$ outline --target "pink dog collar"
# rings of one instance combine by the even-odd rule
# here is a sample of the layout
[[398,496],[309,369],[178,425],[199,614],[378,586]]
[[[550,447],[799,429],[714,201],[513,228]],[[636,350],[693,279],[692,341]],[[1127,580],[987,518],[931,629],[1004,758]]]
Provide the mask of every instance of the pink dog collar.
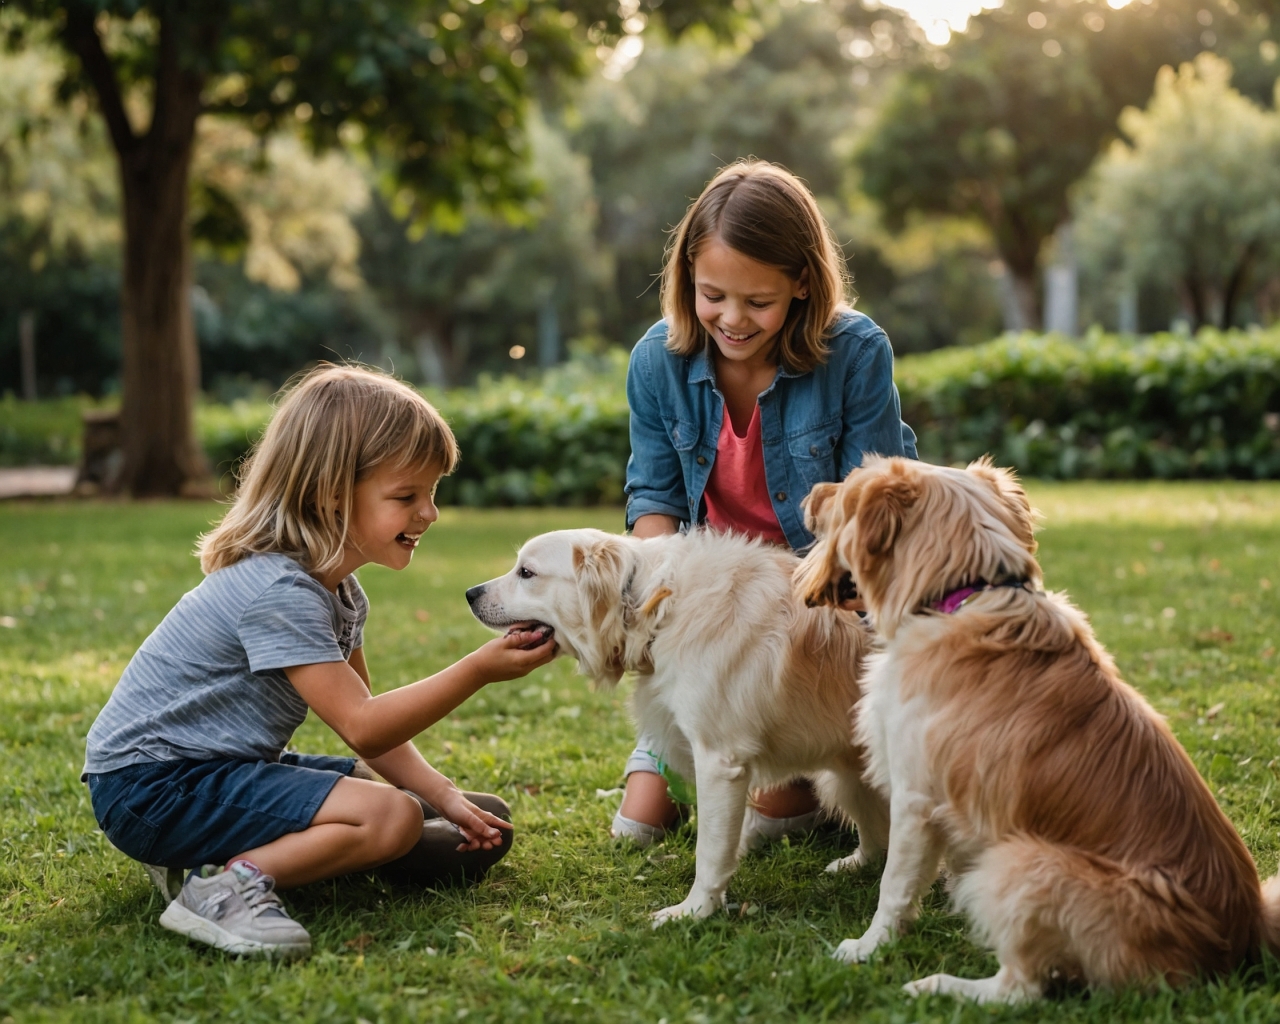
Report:
[[929,605],[932,609],[943,614],[952,614],[959,610],[974,594],[986,589],[985,585],[981,587],[971,585],[947,593],[939,600]]
[[1025,581],[1019,580],[1012,580],[996,584],[992,584],[980,580],[973,584],[962,587],[947,593],[940,599],[930,604],[930,609],[943,614],[953,614],[961,608],[976,594],[1000,587],[1024,588]]

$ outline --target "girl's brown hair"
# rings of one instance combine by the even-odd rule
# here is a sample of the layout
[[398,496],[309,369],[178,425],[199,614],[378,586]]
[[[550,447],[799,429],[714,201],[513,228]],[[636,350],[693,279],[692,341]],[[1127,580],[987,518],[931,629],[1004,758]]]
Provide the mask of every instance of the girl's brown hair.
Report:
[[236,563],[253,553],[280,553],[296,560],[309,574],[320,575],[341,562],[357,482],[384,464],[399,468],[431,466],[447,476],[457,466],[458,448],[452,432],[437,410],[408,384],[371,368],[323,363],[298,377],[286,391],[266,430],[242,468],[239,493],[220,523],[200,540],[198,547],[203,572],[209,573]]
[[721,169],[688,210],[672,235],[666,252],[662,278],[661,303],[668,330],[667,348],[678,355],[693,356],[711,341],[696,314],[693,265],[701,246],[713,236],[752,260],[777,268],[798,281],[807,269],[808,298],[793,299],[771,354],[774,360],[793,372],[807,372],[824,361],[830,352],[826,339],[837,312],[844,306],[850,283],[842,254],[814,198],[802,181],[785,169],[769,162],[749,160],[736,162]]

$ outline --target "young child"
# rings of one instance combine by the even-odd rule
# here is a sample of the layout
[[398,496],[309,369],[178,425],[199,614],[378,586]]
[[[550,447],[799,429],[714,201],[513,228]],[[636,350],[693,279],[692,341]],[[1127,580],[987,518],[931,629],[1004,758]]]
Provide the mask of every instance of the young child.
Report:
[[[411,739],[490,682],[521,677],[555,657],[555,641],[529,632],[496,638],[433,677],[372,697],[362,639],[368,603],[353,571],[370,562],[402,570],[438,513],[432,499],[437,481],[456,466],[455,438],[435,409],[412,388],[381,373],[326,364],[307,374],[286,396],[246,466],[238,496],[220,523],[200,543],[203,583],[185,595],[137,651],[88,735],[85,770],[96,820],[115,847],[141,862],[171,900],[159,921],[164,927],[234,953],[301,954],[310,950],[309,933],[287,916],[274,890],[377,867],[428,883],[479,876],[510,848],[510,809],[496,796],[462,792],[424,760]],[[381,783],[354,758],[313,756],[282,752],[310,709],[391,785]]]
[[[799,179],[778,166],[752,160],[723,167],[688,210],[668,247],[662,281],[663,320],[650,329],[632,351],[627,384],[632,452],[627,471],[627,525],[638,538],[673,533],[700,523],[801,550],[814,541],[804,527],[800,502],[815,483],[842,480],[869,452],[916,457],[914,433],[901,421],[899,400],[892,376],[892,350],[884,331],[845,303],[849,283],[843,259],[811,193]],[[680,813],[670,795],[689,800],[683,780],[672,779],[650,737],[641,736],[626,766],[626,792],[612,831],[645,846],[661,837]],[[818,807],[811,790],[803,783],[755,794],[745,825],[749,841],[813,825]]]

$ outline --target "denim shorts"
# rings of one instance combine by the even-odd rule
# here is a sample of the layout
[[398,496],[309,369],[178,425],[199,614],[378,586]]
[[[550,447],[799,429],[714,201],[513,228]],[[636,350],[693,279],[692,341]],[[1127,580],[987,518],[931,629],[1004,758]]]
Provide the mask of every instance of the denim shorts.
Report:
[[350,774],[356,763],[354,758],[284,753],[278,762],[229,760],[144,762],[106,773],[87,776],[95,818],[112,844],[127,855],[142,862],[176,868],[195,868],[205,864],[222,864],[237,855],[307,828],[339,779]]

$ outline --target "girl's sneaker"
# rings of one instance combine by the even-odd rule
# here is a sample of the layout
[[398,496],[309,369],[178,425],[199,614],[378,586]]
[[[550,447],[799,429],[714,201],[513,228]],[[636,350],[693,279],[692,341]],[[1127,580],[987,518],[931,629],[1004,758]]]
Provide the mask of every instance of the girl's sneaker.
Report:
[[211,866],[190,874],[177,897],[171,902],[160,918],[162,927],[234,954],[293,957],[307,955],[311,949],[311,938],[304,928],[288,916],[274,890],[274,879],[247,861],[239,860],[225,870]]

